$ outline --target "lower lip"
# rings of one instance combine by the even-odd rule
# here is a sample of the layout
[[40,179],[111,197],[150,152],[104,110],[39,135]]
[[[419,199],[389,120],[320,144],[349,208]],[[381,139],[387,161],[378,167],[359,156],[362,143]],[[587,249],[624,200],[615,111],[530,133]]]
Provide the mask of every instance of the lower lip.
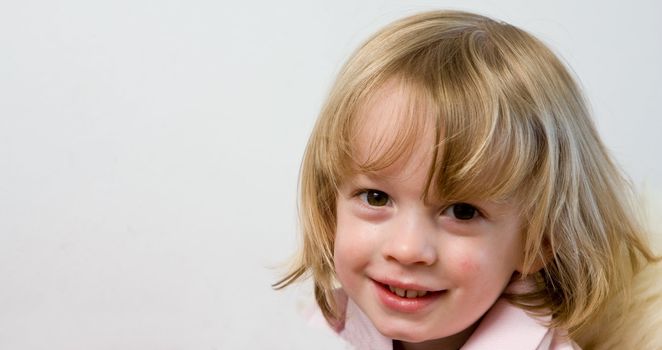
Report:
[[382,304],[393,311],[404,313],[415,313],[423,311],[440,298],[446,291],[429,292],[425,296],[412,298],[401,297],[391,291],[386,285],[373,281],[375,285],[378,297]]

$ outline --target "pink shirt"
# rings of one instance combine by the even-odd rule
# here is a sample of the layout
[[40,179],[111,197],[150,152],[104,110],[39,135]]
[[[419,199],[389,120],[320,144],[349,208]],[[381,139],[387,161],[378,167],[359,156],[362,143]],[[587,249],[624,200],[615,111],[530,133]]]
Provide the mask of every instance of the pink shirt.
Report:
[[[497,349],[520,350],[575,350],[580,349],[575,343],[565,337],[564,332],[548,328],[541,324],[546,319],[537,319],[503,299],[499,299],[485,315],[475,331],[461,348],[461,350],[490,350]],[[392,339],[387,338],[377,331],[368,318],[353,301],[347,300],[345,309],[346,317],[344,327],[335,330],[344,340],[358,350],[392,350]],[[328,326],[321,313],[319,309],[311,318],[311,322],[319,325],[321,321]]]

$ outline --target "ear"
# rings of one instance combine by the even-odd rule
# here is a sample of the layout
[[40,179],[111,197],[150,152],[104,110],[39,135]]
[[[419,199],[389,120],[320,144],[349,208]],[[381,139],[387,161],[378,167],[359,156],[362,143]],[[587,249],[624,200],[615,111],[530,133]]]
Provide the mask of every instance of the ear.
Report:
[[524,257],[517,267],[516,271],[524,275],[529,275],[537,272],[544,268],[546,264],[547,259],[538,254],[529,266],[525,266]]
[[547,239],[544,239],[541,249],[536,254],[533,260],[529,266],[525,266],[524,255],[523,253],[522,256],[515,270],[521,274],[527,275],[531,274],[536,273],[545,267],[547,263],[553,259],[554,254],[549,243]]

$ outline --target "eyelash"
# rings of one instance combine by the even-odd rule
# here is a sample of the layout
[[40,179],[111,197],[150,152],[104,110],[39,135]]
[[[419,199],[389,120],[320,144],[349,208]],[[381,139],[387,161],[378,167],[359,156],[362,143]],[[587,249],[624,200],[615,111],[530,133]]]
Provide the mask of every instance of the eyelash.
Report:
[[[446,207],[441,213],[450,216],[459,221],[469,221],[483,215],[480,209],[471,204],[463,202],[457,202]],[[370,208],[377,208],[385,206],[391,203],[390,195],[382,191],[374,189],[361,189],[354,194],[361,200],[362,204]],[[385,203],[381,205],[374,205],[369,202],[370,197],[368,197],[369,193],[373,193],[372,198],[376,196],[385,196]],[[459,212],[458,211],[463,209],[473,211],[470,218],[463,219],[458,217]]]

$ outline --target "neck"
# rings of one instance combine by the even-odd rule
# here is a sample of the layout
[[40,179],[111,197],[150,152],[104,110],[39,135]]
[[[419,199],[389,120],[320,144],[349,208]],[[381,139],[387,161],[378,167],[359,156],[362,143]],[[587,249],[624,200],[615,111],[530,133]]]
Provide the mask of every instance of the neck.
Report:
[[455,350],[460,349],[478,326],[479,322],[477,322],[466,329],[456,334],[446,337],[417,343],[413,343],[396,340],[393,341],[393,350]]

